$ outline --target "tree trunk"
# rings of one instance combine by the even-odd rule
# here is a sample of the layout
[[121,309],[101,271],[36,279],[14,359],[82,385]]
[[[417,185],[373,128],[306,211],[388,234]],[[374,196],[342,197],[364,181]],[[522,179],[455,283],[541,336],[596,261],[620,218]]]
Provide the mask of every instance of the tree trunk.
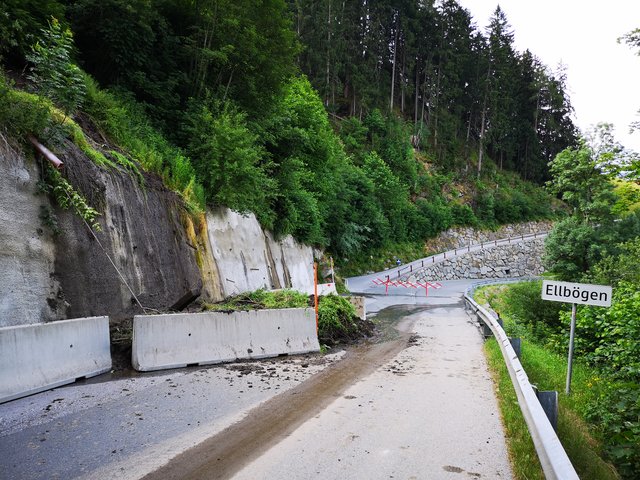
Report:
[[397,44],[398,40],[398,20],[396,16],[396,26],[394,44],[393,49],[392,72],[391,86],[390,105],[390,112],[393,112],[394,102],[395,73],[396,69]]
[[486,108],[487,96],[485,93],[485,97],[483,107],[481,114],[481,127],[479,139],[478,165],[477,172],[477,177],[479,181],[481,175],[481,171],[483,158],[484,146],[484,140],[486,117]]
[[438,144],[438,128],[439,106],[439,102],[438,102],[440,91],[440,86],[441,74],[442,70],[440,64],[438,67],[438,71],[436,87],[436,104],[434,110],[434,133],[433,131],[434,137],[434,148],[438,149],[437,148]]
[[485,92],[483,101],[483,105],[481,115],[481,128],[479,142],[478,164],[477,177],[479,181],[481,174],[484,146],[484,138],[486,122],[486,116],[488,96],[489,87],[489,83],[491,68],[491,64],[487,71],[487,75],[485,87]]
[[404,48],[403,47],[402,64],[401,88],[401,112],[404,113],[405,109],[405,77],[406,71],[405,73],[406,61],[406,49]]
[[330,82],[330,62],[331,40],[331,1],[329,1],[328,11],[327,32],[327,44],[326,67],[326,71],[325,94],[325,106],[328,107],[329,106]]
[[419,60],[420,59],[416,58],[415,65],[415,87],[414,110],[414,133],[418,132],[418,113],[419,91]]

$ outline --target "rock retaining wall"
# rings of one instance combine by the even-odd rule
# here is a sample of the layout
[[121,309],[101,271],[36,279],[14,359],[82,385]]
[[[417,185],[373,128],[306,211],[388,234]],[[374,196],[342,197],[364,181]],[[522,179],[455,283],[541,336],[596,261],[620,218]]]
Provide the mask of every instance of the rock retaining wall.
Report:
[[461,253],[454,257],[437,263],[413,273],[412,279],[430,281],[464,279],[487,278],[505,278],[540,275],[544,270],[542,263],[542,256],[544,252],[544,239],[538,238],[505,245],[488,246],[483,249],[466,253]]
[[436,237],[426,242],[426,250],[432,252],[441,252],[476,244],[508,238],[537,233],[544,233],[551,230],[553,223],[549,221],[539,221],[537,222],[527,222],[516,224],[504,225],[494,231],[490,230],[479,230],[469,227],[459,227],[453,228],[441,233]]

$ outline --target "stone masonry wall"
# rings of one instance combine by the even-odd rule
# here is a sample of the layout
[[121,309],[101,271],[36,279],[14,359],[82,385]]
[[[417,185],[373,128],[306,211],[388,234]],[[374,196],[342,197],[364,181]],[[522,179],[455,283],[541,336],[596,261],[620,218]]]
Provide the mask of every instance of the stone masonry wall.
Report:
[[453,228],[441,233],[433,239],[429,239],[426,243],[426,250],[432,252],[441,252],[463,247],[470,245],[524,235],[547,232],[551,230],[553,223],[549,221],[540,221],[536,222],[527,222],[516,224],[504,225],[494,231],[490,230],[479,230],[469,227],[459,227]]
[[544,239],[539,238],[510,244],[483,248],[485,249],[460,254],[455,257],[437,263],[413,273],[411,278],[419,281],[423,280],[430,281],[478,278],[505,278],[540,275],[544,270],[542,264],[542,256],[544,252]]

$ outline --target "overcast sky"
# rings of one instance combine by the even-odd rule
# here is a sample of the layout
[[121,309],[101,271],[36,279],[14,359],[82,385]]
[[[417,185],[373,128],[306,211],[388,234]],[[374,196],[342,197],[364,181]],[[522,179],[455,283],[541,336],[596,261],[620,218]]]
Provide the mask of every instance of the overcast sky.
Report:
[[521,52],[528,49],[550,68],[555,69],[561,61],[567,68],[567,80],[571,102],[575,110],[574,121],[583,132],[601,121],[615,124],[616,138],[626,147],[640,152],[640,130],[629,136],[628,127],[633,120],[640,120],[636,113],[640,108],[640,58],[625,44],[617,44],[617,38],[636,28],[640,28],[640,0],[458,0],[459,4],[469,10],[477,26],[484,32],[490,18],[498,4],[505,13],[515,35],[515,48]]

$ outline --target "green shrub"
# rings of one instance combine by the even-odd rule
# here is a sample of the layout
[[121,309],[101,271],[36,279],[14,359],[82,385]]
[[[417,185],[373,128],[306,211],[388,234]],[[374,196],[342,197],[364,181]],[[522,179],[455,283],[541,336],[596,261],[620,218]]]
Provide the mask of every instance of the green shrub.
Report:
[[272,215],[269,207],[275,186],[274,181],[266,174],[264,162],[265,152],[258,143],[257,136],[247,128],[245,115],[229,105],[222,106],[205,104],[197,106],[194,103],[186,130],[189,136],[188,153],[206,194],[208,203],[216,205],[223,205],[242,213],[253,211],[261,222],[268,225],[272,222]]
[[358,326],[355,308],[349,301],[342,297],[333,295],[319,297],[319,330],[318,334],[320,343],[329,346],[334,345],[342,341],[348,340],[358,335]]
[[593,424],[597,425],[604,440],[605,448],[608,455],[614,463],[622,477],[629,480],[636,479],[640,468],[640,385],[636,382],[629,382],[624,384],[607,382],[603,392],[593,404],[589,405],[587,412],[587,417]]
[[475,226],[478,224],[478,220],[470,206],[454,203],[451,207],[452,225],[459,226]]
[[477,218],[485,224],[489,226],[494,225],[496,221],[495,212],[495,199],[493,193],[489,191],[481,191],[476,196],[474,200],[475,206],[474,210]]
[[82,73],[78,66],[71,62],[71,51],[73,47],[73,36],[70,29],[62,27],[56,18],[52,18],[47,29],[42,29],[39,36],[39,40],[32,47],[32,52],[26,57],[32,64],[32,68],[28,77],[33,83],[38,93],[50,99],[68,115],[74,113],[81,105],[85,96],[86,90]]
[[226,299],[222,302],[214,304],[207,304],[203,307],[207,310],[227,311],[230,310],[247,310],[270,309],[297,308],[310,307],[309,298],[306,294],[292,290],[284,289],[285,290],[268,291],[261,289],[255,291],[243,293]]
[[[77,192],[69,182],[64,178],[60,172],[47,163],[44,164],[44,173],[45,181],[40,183],[40,187],[47,193],[51,193],[55,201],[62,209],[70,209],[88,225],[92,229],[96,231],[100,231],[101,227],[98,221],[100,213],[89,205],[84,196]],[[49,221],[53,231],[56,233],[56,224],[54,219],[50,217]],[[41,218],[43,218],[42,212],[41,213]]]
[[558,333],[562,330],[562,322],[559,317],[560,310],[567,308],[561,303],[545,301],[541,299],[542,281],[534,281],[532,282],[522,282],[511,285],[505,291],[503,295],[505,306],[505,313],[510,316],[518,323],[525,325],[531,334],[539,341],[544,341],[549,336]]
[[26,141],[27,135],[33,135],[39,138],[44,138],[53,125],[50,111],[53,107],[51,101],[42,97],[15,89],[4,74],[0,70],[0,125],[12,137]]
[[417,214],[417,218],[413,219],[413,230],[418,238],[426,238],[434,236],[450,227],[453,223],[452,209],[439,198],[435,201],[429,201],[422,199],[416,200]]

